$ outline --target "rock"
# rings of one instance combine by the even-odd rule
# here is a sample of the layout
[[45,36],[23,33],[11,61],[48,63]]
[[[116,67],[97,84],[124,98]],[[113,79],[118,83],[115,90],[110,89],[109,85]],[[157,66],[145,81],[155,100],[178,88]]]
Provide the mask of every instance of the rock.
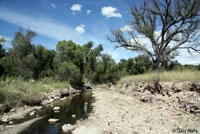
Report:
[[84,89],[92,89],[92,87],[90,85],[86,84],[82,85],[84,86]]
[[3,117],[2,120],[2,122],[6,123],[10,121],[11,119],[7,117]]
[[32,116],[35,115],[35,111],[33,111],[28,115]]
[[53,110],[56,111],[60,111],[60,107],[54,107]]
[[10,112],[14,112],[16,110],[14,108],[10,110]]
[[55,100],[53,99],[52,98],[48,100],[48,103],[51,103]]
[[59,119],[50,118],[48,121],[50,123],[54,123],[59,121]]
[[36,107],[37,110],[40,110],[44,108],[41,106]]
[[10,126],[12,123],[13,125],[13,121],[9,121]]
[[67,99],[67,97],[64,97],[59,100],[62,101],[63,101]]
[[150,97],[147,97],[143,96],[140,100],[142,102],[147,103],[145,102],[149,103],[152,103],[152,99],[154,98]]
[[64,124],[62,127],[62,131],[64,132],[68,132],[74,130],[75,128],[73,125],[69,124]]
[[72,115],[72,118],[75,118],[76,116],[77,115]]
[[59,100],[61,98],[58,96],[54,96],[54,100]]

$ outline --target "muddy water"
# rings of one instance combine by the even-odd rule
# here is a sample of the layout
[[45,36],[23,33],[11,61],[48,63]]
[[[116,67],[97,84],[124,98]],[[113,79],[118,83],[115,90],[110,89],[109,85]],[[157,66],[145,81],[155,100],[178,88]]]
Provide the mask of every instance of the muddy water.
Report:
[[[20,133],[23,134],[60,134],[62,133],[61,130],[62,125],[65,124],[69,123],[71,124],[75,124],[77,120],[82,119],[84,119],[88,117],[88,113],[90,113],[92,109],[91,105],[92,101],[92,93],[89,91],[86,92],[80,95],[78,95],[74,97],[70,100],[65,101],[60,103],[55,104],[54,106],[58,106],[62,108],[61,109],[59,113],[54,113],[53,108],[54,107],[48,107],[38,113],[40,116],[45,116],[44,118],[38,121],[33,124],[28,128]],[[51,118],[59,119],[59,121],[58,122],[53,124],[49,123],[48,124],[48,119]],[[72,119],[72,115],[76,115],[76,117]]]

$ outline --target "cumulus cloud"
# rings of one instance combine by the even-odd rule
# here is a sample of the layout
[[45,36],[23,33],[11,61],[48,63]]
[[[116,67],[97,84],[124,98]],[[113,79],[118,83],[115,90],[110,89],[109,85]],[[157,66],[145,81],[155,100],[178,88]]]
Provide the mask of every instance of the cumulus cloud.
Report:
[[120,31],[127,32],[131,32],[132,30],[131,26],[130,25],[126,25],[120,29],[122,30]]
[[51,2],[49,3],[51,7],[55,9],[56,7],[57,6],[53,3]]
[[102,7],[101,11],[102,15],[108,17],[106,18],[117,17],[121,18],[123,16],[121,14],[117,12],[118,10],[118,9],[111,6],[107,6],[109,7]]
[[80,34],[83,34],[85,31],[85,25],[81,24],[81,25],[76,27],[75,30],[76,31]]
[[74,13],[77,11],[81,12],[82,5],[78,4],[73,4],[71,8],[71,9],[73,12]]
[[91,10],[87,10],[87,14],[88,16],[91,12]]

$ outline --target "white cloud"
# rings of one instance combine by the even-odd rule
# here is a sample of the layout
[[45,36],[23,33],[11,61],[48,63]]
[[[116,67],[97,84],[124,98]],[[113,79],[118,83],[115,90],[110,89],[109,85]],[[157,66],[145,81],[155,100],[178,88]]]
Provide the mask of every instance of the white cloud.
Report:
[[12,11],[8,9],[2,8],[0,8],[0,19],[16,25],[26,29],[29,28],[34,31],[38,33],[47,37],[53,38],[57,40],[70,40],[70,39],[78,43],[86,43],[88,40],[93,38],[93,36],[85,35],[87,37],[83,37],[78,34],[70,27],[54,21],[53,22],[44,17],[40,18],[36,17],[33,17],[19,13],[15,11]]
[[81,25],[76,27],[75,30],[76,31],[80,34],[83,34],[85,31],[85,25],[81,24]]
[[12,38],[10,37],[0,35],[0,38],[4,38],[6,41],[7,42],[12,40]]
[[193,64],[197,65],[200,64],[200,59],[199,61],[200,57],[200,54],[199,54],[195,52],[194,52],[191,54],[187,52],[189,51],[185,50],[179,50],[179,55],[180,56],[176,57],[176,61],[177,60],[182,64]]
[[130,25],[126,25],[120,29],[122,30],[121,31],[125,32],[129,32],[133,31]]
[[91,12],[91,10],[87,10],[87,14],[88,16]]
[[103,7],[101,10],[102,15],[108,17],[106,18],[117,17],[121,18],[123,16],[121,14],[117,12],[118,10],[119,9],[109,6],[107,7]]
[[82,12],[81,11],[82,5],[78,4],[73,4],[71,8],[71,9],[73,12],[74,15],[76,11]]
[[51,7],[55,9],[56,7],[57,6],[53,3],[51,2],[49,3]]

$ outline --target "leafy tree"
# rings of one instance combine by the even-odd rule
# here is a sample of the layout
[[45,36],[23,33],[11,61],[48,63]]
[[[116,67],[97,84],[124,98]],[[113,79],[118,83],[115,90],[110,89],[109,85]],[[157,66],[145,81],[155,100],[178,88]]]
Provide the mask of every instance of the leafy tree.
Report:
[[183,69],[183,66],[176,60],[177,61],[172,61],[169,65],[169,70],[175,70],[179,71]]
[[0,59],[5,56],[6,52],[4,48],[3,47],[4,43],[6,42],[5,38],[0,38]]
[[80,73],[80,69],[72,63],[64,61],[59,67],[58,72],[59,76],[59,80],[65,81],[69,81],[71,85],[72,84],[73,86],[77,86],[81,83],[79,83]]
[[[177,51],[181,49],[185,49],[189,52],[196,52],[200,53],[200,45],[199,41],[200,33],[199,34],[200,26],[200,0],[163,0],[165,1],[157,0],[145,0],[143,4],[138,9],[136,6],[131,9],[131,13],[134,19],[128,24],[132,30],[128,30],[128,34],[124,34],[121,29],[113,30],[112,33],[113,37],[107,37],[111,42],[116,44],[116,47],[123,47],[129,50],[140,52],[144,53],[150,57],[154,65],[154,70],[160,70],[161,66],[166,59],[172,59],[177,55]],[[143,40],[149,40],[150,44],[141,42],[141,38]]]
[[103,51],[103,48],[101,44],[100,45],[92,50],[93,49],[91,49],[86,58],[85,66],[86,74],[85,72],[85,77],[91,81],[93,81],[95,76],[96,68],[98,59],[101,55],[101,51]]
[[37,60],[36,75],[37,78],[42,77],[51,76],[53,75],[54,67],[55,69],[54,63],[54,59],[56,54],[54,50],[48,50],[43,47],[43,46],[40,45],[36,47],[35,53],[35,57]]
[[[4,48],[3,47],[4,44],[6,40],[4,39],[6,38],[0,38],[0,61],[2,57],[4,57],[6,52]],[[0,63],[0,75],[1,77],[4,71],[4,69]]]
[[103,54],[97,64],[95,75],[93,82],[96,83],[116,83],[117,79],[118,81],[120,77],[119,78],[118,67],[114,60],[111,56],[107,54]]
[[1,75],[6,76],[7,76],[11,77],[16,75],[15,70],[14,72],[14,67],[12,63],[11,59],[8,55],[0,59],[1,74],[0,76],[3,76]]
[[60,63],[65,62],[63,61],[70,62],[79,68],[80,72],[80,74],[79,83],[81,84],[83,79],[84,69],[84,51],[82,47],[80,45],[76,44],[70,40],[68,41],[64,41],[66,40],[58,42],[57,46],[56,47],[57,50],[59,54],[60,59]]
[[29,69],[30,66],[28,64],[30,60],[36,61],[35,60],[33,55],[32,55],[34,51],[34,46],[31,42],[32,38],[36,35],[36,33],[28,29],[26,32],[26,34],[24,34],[20,31],[15,33],[15,36],[12,42],[12,47],[9,51],[9,53],[11,57],[12,66],[15,68],[14,70],[18,76],[23,76],[21,77],[27,78],[34,77],[34,70],[31,70],[34,68]]

